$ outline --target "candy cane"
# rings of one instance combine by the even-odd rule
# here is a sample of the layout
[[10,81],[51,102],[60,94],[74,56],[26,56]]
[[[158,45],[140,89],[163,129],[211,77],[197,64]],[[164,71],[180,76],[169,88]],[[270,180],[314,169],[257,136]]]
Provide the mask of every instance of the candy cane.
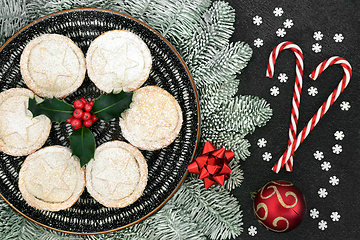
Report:
[[[296,57],[296,68],[295,85],[293,94],[292,105],[291,118],[289,132],[288,146],[293,142],[296,137],[297,127],[299,115],[300,96],[302,87],[303,75],[303,55],[302,51],[299,46],[291,42],[282,42],[276,46],[270,54],[268,63],[267,67],[266,76],[267,77],[273,78],[274,66],[279,53],[285,49],[289,49],[293,51]],[[291,161],[286,163],[286,171],[292,171],[293,163],[293,158],[291,155],[290,160]]]
[[335,56],[330,58],[319,64],[317,68],[311,73],[310,77],[315,81],[319,75],[328,67],[334,64],[338,64],[341,65],[344,71],[343,77],[339,84],[329,96],[327,99],[310,120],[297,137],[291,144],[277,162],[272,169],[274,172],[278,173],[282,166],[288,162],[290,157],[291,157],[299,146],[309,134],[310,132],[316,125],[325,114],[333,103],[334,103],[339,96],[347,86],[350,80],[352,75],[352,71],[350,63],[346,60],[344,58]]

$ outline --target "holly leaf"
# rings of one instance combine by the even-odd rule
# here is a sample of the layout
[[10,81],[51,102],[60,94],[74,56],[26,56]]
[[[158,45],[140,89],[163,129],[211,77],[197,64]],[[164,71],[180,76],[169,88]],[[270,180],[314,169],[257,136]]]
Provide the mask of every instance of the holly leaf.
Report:
[[122,91],[121,92],[117,94],[111,93],[107,95],[101,95],[99,98],[95,99],[92,109],[93,114],[95,115],[100,119],[107,121],[107,122],[112,119],[117,117],[121,117],[121,113],[130,107],[132,100],[133,93],[130,93]]
[[95,151],[96,147],[95,139],[91,131],[87,127],[83,127],[78,129],[73,131],[73,132],[69,137],[70,142],[70,146],[72,150],[73,155],[77,156],[79,158],[80,162],[80,166],[82,167],[88,163],[94,156]]
[[53,122],[57,122],[59,123],[65,121],[72,116],[73,112],[75,108],[72,105],[65,102],[56,98],[49,99],[45,97],[43,101],[39,103],[37,102],[35,98],[30,98],[29,100],[28,109],[32,112],[33,116],[34,117],[38,116],[42,114],[46,115]]

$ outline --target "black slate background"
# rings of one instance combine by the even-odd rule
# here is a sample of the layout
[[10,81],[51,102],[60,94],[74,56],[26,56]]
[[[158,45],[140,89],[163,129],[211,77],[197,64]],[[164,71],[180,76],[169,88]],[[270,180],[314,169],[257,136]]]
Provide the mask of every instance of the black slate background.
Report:
[[[334,0],[304,1],[266,1],[256,0],[250,1],[226,0],[236,11],[235,32],[231,41],[245,41],[253,48],[253,56],[248,65],[238,77],[240,78],[239,95],[255,95],[267,100],[273,110],[273,117],[265,127],[259,128],[251,135],[247,136],[252,145],[250,149],[251,155],[242,165],[245,179],[241,187],[233,192],[242,205],[243,214],[244,232],[238,239],[348,239],[360,239],[360,163],[359,140],[360,120],[359,114],[360,72],[360,1],[353,0],[339,1]],[[291,102],[294,87],[295,63],[295,55],[289,50],[283,51],[276,61],[274,79],[266,78],[265,73],[269,55],[273,48],[283,41],[292,41],[302,48],[304,55],[304,78],[301,99],[298,133],[305,125],[341,80],[344,70],[339,66],[331,66],[314,82],[308,77],[320,62],[332,56],[341,56],[349,61],[353,69],[353,76],[348,86],[295,153],[293,172],[289,173],[284,170],[277,174],[270,170],[286,149],[290,122]],[[250,193],[259,189],[268,182],[273,180],[287,180],[297,186],[305,195],[307,206],[305,217],[300,226],[288,233],[275,233],[267,230],[257,222],[252,209],[252,201]],[[282,39],[275,34],[277,28],[283,28],[283,22],[287,19],[293,19],[294,25],[289,29],[285,29],[287,33]],[[282,71],[288,75],[287,83],[280,83],[277,77]],[[311,86],[316,87],[319,92],[315,97],[308,95],[307,89]],[[268,141],[266,147],[260,149],[256,144],[259,138],[264,138]],[[329,182],[330,176],[337,176],[340,180],[340,185],[332,186]],[[322,151],[325,157],[322,161],[316,160],[313,155],[316,150]],[[276,97],[269,94],[272,86],[280,87],[280,94]],[[349,111],[341,111],[340,104],[343,100],[351,104]],[[342,216],[337,223],[331,220],[330,216],[335,210]],[[314,207],[320,212],[320,218],[312,219],[309,214]],[[312,51],[312,44],[317,42],[323,47],[319,54]],[[320,198],[317,192],[320,188],[326,188],[328,193],[327,198]],[[336,140],[334,136],[335,131],[343,131],[346,137],[342,140]],[[269,163],[262,159],[263,152],[271,152],[273,157]],[[343,151],[338,155],[333,153],[332,148],[335,144],[340,144]],[[313,38],[314,31],[321,31],[324,36],[320,42]],[[331,170],[323,171],[320,165],[325,161],[331,162]],[[263,22],[259,27],[252,22],[255,15],[261,16]],[[282,16],[276,17],[273,12],[276,6],[285,10]],[[257,226],[257,234],[251,237],[247,231],[250,226]],[[323,231],[317,227],[321,219],[327,221],[327,228]],[[256,38],[264,39],[264,45],[258,48],[253,45]],[[340,32],[344,37],[343,42],[335,42],[333,36]]]

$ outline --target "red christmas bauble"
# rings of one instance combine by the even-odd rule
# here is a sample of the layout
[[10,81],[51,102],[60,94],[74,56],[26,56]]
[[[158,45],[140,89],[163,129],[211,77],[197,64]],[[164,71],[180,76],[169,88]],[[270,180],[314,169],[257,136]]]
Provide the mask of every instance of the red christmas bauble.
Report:
[[302,221],[304,217],[306,209],[306,205],[304,196],[298,188],[291,183],[283,180],[279,180],[277,181],[272,181],[268,183],[257,192],[253,203],[254,213],[260,223],[264,225],[268,229],[277,232],[287,232],[292,230],[298,226]]

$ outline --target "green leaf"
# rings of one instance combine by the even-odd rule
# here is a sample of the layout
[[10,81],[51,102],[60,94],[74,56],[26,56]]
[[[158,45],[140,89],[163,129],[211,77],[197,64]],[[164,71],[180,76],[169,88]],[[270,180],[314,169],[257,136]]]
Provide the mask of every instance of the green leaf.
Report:
[[60,122],[58,123],[65,121],[72,116],[73,112],[75,108],[72,105],[65,102],[56,98],[49,99],[45,97],[43,102],[38,103],[35,98],[30,98],[29,101],[28,109],[32,112],[33,116],[34,117],[38,116],[42,114],[47,115],[45,116],[49,117],[52,122]]
[[100,119],[107,121],[117,117],[121,117],[121,113],[125,110],[129,108],[132,101],[132,99],[133,93],[130,93],[122,91],[121,92],[117,94],[111,93],[107,95],[102,95],[97,99],[95,99],[92,109],[93,114],[94,114]]
[[74,155],[78,157],[80,161],[80,166],[82,167],[88,163],[94,156],[94,154],[96,147],[95,139],[91,131],[87,127],[83,127],[73,131],[73,133],[69,136],[70,142],[70,144],[73,154]]

